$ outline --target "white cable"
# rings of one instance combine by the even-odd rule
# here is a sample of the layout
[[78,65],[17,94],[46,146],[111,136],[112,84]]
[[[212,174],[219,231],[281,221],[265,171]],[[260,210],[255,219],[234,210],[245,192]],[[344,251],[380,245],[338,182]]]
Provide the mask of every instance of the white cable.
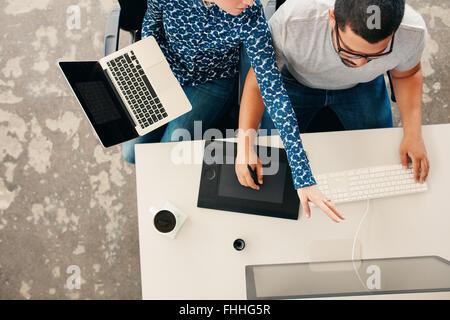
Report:
[[357,276],[364,288],[366,288],[368,292],[369,291],[365,284],[362,280],[355,266],[355,248],[357,237],[358,235],[363,222],[365,219],[369,211],[369,207],[370,201],[371,200],[367,199],[367,203],[365,213],[364,213],[362,218],[361,219],[358,227],[354,237],[352,249],[352,262],[354,270]]

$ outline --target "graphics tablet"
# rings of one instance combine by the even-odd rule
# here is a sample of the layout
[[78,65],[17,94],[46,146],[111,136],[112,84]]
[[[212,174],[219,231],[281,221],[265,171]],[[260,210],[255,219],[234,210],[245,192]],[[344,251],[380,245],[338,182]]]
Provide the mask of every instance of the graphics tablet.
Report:
[[[241,185],[238,180],[235,171],[235,159],[237,148],[235,143],[216,141],[206,141],[202,170],[197,207],[228,211],[297,220],[300,202],[292,180],[291,172],[284,149],[258,146],[256,150],[263,164],[263,183],[258,191]],[[262,160],[269,160],[267,164]]]

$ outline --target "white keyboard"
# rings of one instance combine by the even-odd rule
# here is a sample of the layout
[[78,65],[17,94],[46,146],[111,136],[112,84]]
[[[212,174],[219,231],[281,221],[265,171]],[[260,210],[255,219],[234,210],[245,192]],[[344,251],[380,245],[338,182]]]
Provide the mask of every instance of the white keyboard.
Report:
[[413,168],[403,169],[401,163],[396,165],[382,166],[357,169],[319,175],[315,177],[317,183],[319,188],[324,195],[335,203],[340,203],[393,196],[426,191],[428,188],[426,182],[422,184],[414,182]]

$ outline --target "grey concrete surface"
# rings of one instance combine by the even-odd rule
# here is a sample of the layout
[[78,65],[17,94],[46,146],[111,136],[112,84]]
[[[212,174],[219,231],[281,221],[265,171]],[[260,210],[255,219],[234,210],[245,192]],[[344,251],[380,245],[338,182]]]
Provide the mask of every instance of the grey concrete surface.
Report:
[[[100,145],[56,66],[56,59],[97,59],[102,56],[105,24],[110,10],[118,4],[112,0],[94,1],[90,0],[58,1],[54,0],[2,0],[0,10],[0,145],[0,299],[140,299],[141,295],[135,176],[134,167],[122,161],[120,146],[104,150]],[[423,124],[450,123],[449,96],[450,9],[448,0],[408,0],[423,15],[429,27],[430,37],[423,60],[425,78]],[[69,30],[67,26],[68,8],[71,4],[80,7],[80,29]],[[78,266],[81,274],[81,289],[67,287],[68,266]],[[394,104],[395,125],[400,125],[398,111]],[[122,45],[129,39],[124,35]]]

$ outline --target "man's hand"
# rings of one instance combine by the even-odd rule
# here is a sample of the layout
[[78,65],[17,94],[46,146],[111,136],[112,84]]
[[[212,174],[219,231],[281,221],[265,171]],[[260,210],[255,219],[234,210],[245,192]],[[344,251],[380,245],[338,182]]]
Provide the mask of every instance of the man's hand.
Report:
[[407,156],[411,157],[413,168],[415,181],[417,182],[424,183],[427,178],[430,166],[424,142],[422,136],[420,135],[417,136],[405,135],[402,140],[399,151],[400,155],[401,162],[404,168],[408,168],[408,161]]
[[258,191],[260,188],[254,181],[248,169],[247,164],[248,164],[254,172],[256,167],[257,180],[259,184],[263,184],[263,177],[262,164],[260,160],[255,151],[252,149],[247,151],[248,155],[249,156],[245,157],[244,152],[238,152],[236,159],[235,170],[238,179],[241,185],[249,187]]
[[338,219],[345,220],[345,219],[330,200],[326,198],[323,194],[319,189],[317,185],[312,185],[312,186],[301,188],[297,190],[298,195],[300,199],[303,210],[307,218],[310,218],[311,214],[309,204],[308,202],[311,201],[325,213],[329,216],[329,218],[337,223],[341,222]]

